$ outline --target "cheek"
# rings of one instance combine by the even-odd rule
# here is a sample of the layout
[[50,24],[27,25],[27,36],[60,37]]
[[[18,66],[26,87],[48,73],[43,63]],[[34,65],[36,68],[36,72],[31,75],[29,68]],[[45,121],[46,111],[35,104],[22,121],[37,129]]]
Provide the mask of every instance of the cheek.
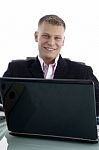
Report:
[[48,42],[47,41],[43,39],[39,39],[39,45],[42,46],[46,45]]
[[44,42],[40,40],[39,42],[38,40],[38,46],[40,50],[41,51],[42,51],[44,46]]
[[38,45],[41,47],[43,44],[44,43],[40,40],[38,40]]
[[61,47],[64,46],[64,41],[61,42]]
[[63,42],[59,42],[58,44],[57,42],[57,47],[61,48],[64,44]]

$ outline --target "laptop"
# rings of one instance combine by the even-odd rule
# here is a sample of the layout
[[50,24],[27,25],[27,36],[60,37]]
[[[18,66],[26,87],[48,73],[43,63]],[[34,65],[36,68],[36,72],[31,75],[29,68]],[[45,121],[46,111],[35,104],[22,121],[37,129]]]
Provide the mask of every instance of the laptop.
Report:
[[97,124],[96,119],[96,114],[95,91],[93,81],[87,80],[53,79],[54,80],[49,79],[15,78],[10,78],[4,77],[0,79],[0,86],[1,96],[5,113],[7,124],[8,129],[10,133],[17,135],[33,135],[43,137],[52,137],[66,139],[71,139],[92,142],[98,142]]

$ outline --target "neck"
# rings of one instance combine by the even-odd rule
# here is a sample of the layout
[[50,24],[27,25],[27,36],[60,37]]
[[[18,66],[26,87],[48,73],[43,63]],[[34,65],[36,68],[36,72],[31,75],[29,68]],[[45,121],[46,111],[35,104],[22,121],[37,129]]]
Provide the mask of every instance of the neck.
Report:
[[[42,60],[43,60],[45,64],[49,65],[50,64],[56,63],[56,65],[59,58],[59,54],[56,58],[50,59],[52,58],[41,57],[39,54],[38,56],[40,61],[42,64]],[[41,59],[40,60],[40,58],[41,58]]]
[[55,61],[55,59],[47,59],[49,58],[45,59],[47,58],[42,58],[45,63],[45,64],[50,65],[48,64],[53,64]]

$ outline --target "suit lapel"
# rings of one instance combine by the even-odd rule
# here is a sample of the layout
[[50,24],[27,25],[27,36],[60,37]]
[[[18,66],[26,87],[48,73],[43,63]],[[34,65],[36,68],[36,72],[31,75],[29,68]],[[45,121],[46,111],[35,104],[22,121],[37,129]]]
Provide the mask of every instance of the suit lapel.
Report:
[[42,71],[40,63],[37,57],[36,57],[34,61],[32,61],[32,62],[28,67],[29,70],[32,75],[33,78],[44,78],[43,71]]
[[54,79],[66,79],[67,78],[68,68],[67,62],[65,58],[64,60],[60,55],[58,62],[55,72]]

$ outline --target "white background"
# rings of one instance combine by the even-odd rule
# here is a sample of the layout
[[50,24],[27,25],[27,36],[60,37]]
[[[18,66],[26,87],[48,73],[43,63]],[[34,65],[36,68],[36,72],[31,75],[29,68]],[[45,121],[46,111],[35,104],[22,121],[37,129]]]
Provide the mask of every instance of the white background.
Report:
[[30,57],[35,56],[38,54],[37,45],[34,40],[34,33],[37,28],[37,24],[39,19],[44,15],[49,14],[54,14],[58,15],[63,18],[63,19],[66,23],[67,29],[66,28],[65,39],[65,45],[62,50],[61,53],[63,57],[69,58],[72,60],[85,62],[88,65],[92,66],[94,73],[97,77],[99,79],[98,59],[99,41],[99,3],[98,5],[99,0],[0,0],[0,76],[2,76],[4,72],[7,68],[9,61],[10,61],[14,59],[24,59],[27,57],[32,56]]
[[[67,27],[65,37],[66,35],[65,44],[65,45],[61,52],[62,56],[65,57],[69,58],[72,60],[85,62],[87,65],[91,65],[93,69],[94,73],[97,77],[99,79],[98,55],[99,45],[99,0],[0,0],[0,76],[2,76],[4,72],[7,68],[8,63],[13,59],[23,59],[30,56],[36,56],[38,51],[37,50],[37,43],[35,43],[34,38],[34,33],[37,28],[37,24],[39,19],[44,15],[49,14],[54,14],[58,15],[63,18],[66,23]],[[4,139],[1,145],[1,149],[3,150],[7,150],[7,145]]]

